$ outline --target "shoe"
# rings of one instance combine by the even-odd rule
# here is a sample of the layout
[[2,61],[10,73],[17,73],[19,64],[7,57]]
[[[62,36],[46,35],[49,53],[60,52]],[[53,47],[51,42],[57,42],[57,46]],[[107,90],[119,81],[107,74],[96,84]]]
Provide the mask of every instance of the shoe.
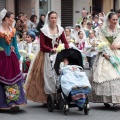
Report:
[[10,113],[13,113],[19,111],[19,106],[12,106],[10,109]]
[[111,107],[109,103],[104,103],[105,107],[107,108]]
[[118,104],[113,104],[113,107],[115,111],[116,111],[120,110],[120,105]]

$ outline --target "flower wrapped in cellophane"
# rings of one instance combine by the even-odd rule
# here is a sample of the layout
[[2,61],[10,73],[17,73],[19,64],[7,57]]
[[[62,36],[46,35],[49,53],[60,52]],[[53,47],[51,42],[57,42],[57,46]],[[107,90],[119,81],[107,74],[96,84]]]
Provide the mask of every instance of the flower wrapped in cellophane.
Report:
[[74,43],[76,41],[73,39],[69,39],[71,40],[69,41]]
[[26,51],[24,50],[19,50],[19,52],[21,56],[21,57],[25,58],[29,58],[31,60],[36,56],[32,53],[28,55]]
[[24,50],[19,50],[19,52],[22,58],[23,57],[27,57],[27,52]]
[[32,53],[28,55],[26,51],[24,50],[19,50],[19,52],[21,56],[22,65],[22,69],[23,73],[27,73],[30,66],[30,64],[32,60],[32,59],[36,56]]
[[118,66],[120,63],[120,59],[118,57],[111,55],[111,52],[109,48],[111,43],[109,42],[110,43],[104,42],[100,43],[97,47],[99,52],[102,52],[103,55],[106,54],[109,56],[109,60],[110,62],[117,71],[120,75],[120,72],[118,68]]
[[56,48],[56,52],[61,52],[61,50],[65,49],[64,44],[58,44],[60,45]]
[[31,61],[35,56],[32,52],[31,55],[30,53],[28,57],[30,58]]
[[107,48],[109,44],[110,43],[104,42],[100,43],[97,47],[98,51],[104,53],[102,54],[106,53],[106,55],[108,51]]
[[97,46],[98,50],[103,49],[103,47],[107,47],[109,44],[107,42],[103,42],[101,43]]

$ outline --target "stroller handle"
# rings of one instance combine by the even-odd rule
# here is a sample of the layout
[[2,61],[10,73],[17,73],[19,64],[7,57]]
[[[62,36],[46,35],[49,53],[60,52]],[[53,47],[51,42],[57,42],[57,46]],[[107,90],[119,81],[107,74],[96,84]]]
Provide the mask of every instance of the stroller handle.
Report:
[[80,68],[82,70],[84,69],[80,66],[77,67]]
[[49,53],[49,57],[55,53],[53,50]]

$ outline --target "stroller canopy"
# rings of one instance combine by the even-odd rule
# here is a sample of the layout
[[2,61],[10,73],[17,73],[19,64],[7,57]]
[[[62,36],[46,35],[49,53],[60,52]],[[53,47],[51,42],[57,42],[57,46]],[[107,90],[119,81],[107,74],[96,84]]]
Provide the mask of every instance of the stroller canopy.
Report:
[[59,69],[60,63],[64,60],[62,59],[67,58],[69,60],[69,64],[72,65],[77,65],[83,67],[83,63],[82,56],[80,52],[81,51],[76,50],[71,48],[72,49],[65,49],[60,52],[57,54],[54,66],[54,68],[57,74],[59,75]]

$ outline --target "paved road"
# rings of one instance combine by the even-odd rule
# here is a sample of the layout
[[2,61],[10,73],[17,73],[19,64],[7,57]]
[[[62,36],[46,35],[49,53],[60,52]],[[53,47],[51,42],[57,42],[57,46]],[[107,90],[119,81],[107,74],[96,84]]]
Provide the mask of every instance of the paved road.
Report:
[[112,107],[108,109],[107,109],[102,105],[104,104],[96,104],[90,103],[91,109],[89,113],[89,115],[84,115],[83,111],[78,111],[78,109],[76,108],[71,108],[67,116],[66,117],[63,113],[63,111],[55,110],[55,111],[51,113],[47,111],[47,109],[42,107],[39,103],[36,103],[28,101],[28,105],[23,107],[22,106],[20,112],[14,114],[10,114],[9,111],[4,112],[0,112],[0,120],[120,120],[120,109],[119,111],[115,111]]
[[[52,113],[48,112],[47,109],[48,108],[43,108],[41,104],[40,103],[36,103],[29,101],[28,102],[27,106],[21,107],[21,109],[18,113],[12,114],[9,113],[9,111],[0,111],[0,120],[120,120],[120,110],[116,111],[112,108],[114,107],[108,108],[110,109],[105,108],[103,104],[90,103],[91,109],[89,113],[89,115],[84,115],[84,112],[82,111],[78,111],[78,109],[76,108],[71,108],[67,116],[66,117],[63,113],[63,111],[56,110]],[[87,74],[88,76],[89,72],[87,69]]]

